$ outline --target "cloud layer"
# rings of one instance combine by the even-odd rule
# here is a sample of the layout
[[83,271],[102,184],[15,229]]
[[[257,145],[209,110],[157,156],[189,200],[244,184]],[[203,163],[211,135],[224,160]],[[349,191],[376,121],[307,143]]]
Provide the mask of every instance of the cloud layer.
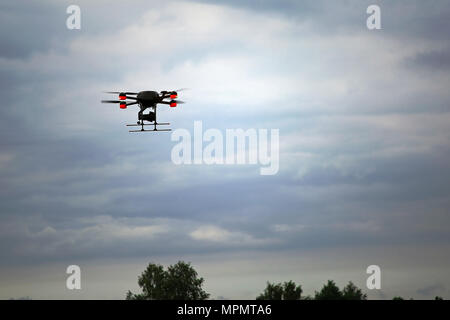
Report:
[[[82,27],[78,32],[65,29],[66,3],[44,2],[42,6],[18,3],[2,4],[1,39],[4,45],[0,52],[0,90],[5,100],[0,116],[1,145],[0,154],[0,253],[1,279],[10,278],[13,265],[32,269],[36,264],[86,262],[104,258],[119,264],[149,257],[166,261],[167,257],[197,258],[202,269],[203,258],[214,254],[217,265],[226,257],[252,251],[263,262],[277,252],[286,252],[285,262],[293,254],[340,250],[344,261],[352,250],[365,253],[382,248],[404,248],[408,253],[404,267],[408,273],[408,259],[414,260],[413,246],[427,247],[437,261],[427,269],[448,269],[448,259],[439,260],[449,245],[450,138],[449,47],[448,37],[450,5],[441,0],[425,5],[418,1],[378,1],[382,11],[382,30],[370,31],[365,26],[367,1],[349,1],[344,5],[329,1],[262,1],[256,8],[252,2],[153,2],[135,1],[129,5],[81,1]],[[123,124],[136,121],[136,112],[100,104],[103,90],[157,90],[188,87],[181,98],[189,103],[173,110],[160,109],[159,118],[171,121],[173,128],[192,129],[194,120],[202,120],[204,128],[280,128],[280,172],[275,176],[259,176],[259,166],[174,165],[170,159],[170,135],[129,135]],[[430,296],[450,285],[445,278],[429,280],[423,271],[417,288],[393,276],[391,291]],[[221,282],[211,288],[216,295],[230,294]],[[348,270],[349,266],[330,268],[330,276]],[[367,258],[353,268],[364,271]],[[312,263],[321,264],[320,258],[311,254]],[[243,260],[237,257],[233,267],[239,268]],[[259,279],[264,285],[267,276],[261,272]],[[388,266],[391,258],[379,258]],[[248,297],[244,289],[235,295]]]

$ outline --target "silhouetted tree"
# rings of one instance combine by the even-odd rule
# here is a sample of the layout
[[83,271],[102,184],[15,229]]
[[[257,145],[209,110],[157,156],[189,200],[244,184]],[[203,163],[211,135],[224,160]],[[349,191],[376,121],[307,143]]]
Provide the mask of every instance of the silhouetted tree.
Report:
[[392,300],[405,300],[403,298],[399,296],[395,296],[395,298],[394,296]]
[[256,298],[256,300],[282,300],[283,290],[281,283],[277,284],[273,284],[267,281],[267,285],[263,293]]
[[342,291],[342,298],[345,300],[367,300],[367,295],[362,293],[362,290],[357,287],[350,281],[347,285]]
[[300,300],[302,292],[302,289],[300,285],[298,286],[296,286],[295,282],[291,281],[289,281],[284,283],[284,289],[283,296],[283,300]]
[[203,291],[202,287],[204,280],[203,278],[198,278],[198,274],[189,263],[180,261],[176,264],[168,267],[166,272],[162,266],[155,264],[149,264],[145,271],[138,277],[138,283],[144,293],[138,294],[134,294],[130,291],[127,292],[126,297],[127,300],[204,300],[208,298],[209,294]]
[[323,286],[320,292],[315,291],[315,300],[340,300],[343,298],[343,294],[340,290],[336,285],[334,281],[330,280],[328,280],[327,284]]
[[433,299],[436,300],[444,300],[442,297],[438,296],[437,296]]
[[276,284],[272,284],[268,281],[264,292],[257,297],[256,300],[300,300],[302,291],[301,285],[297,286],[294,281],[283,282],[285,284],[280,283]]

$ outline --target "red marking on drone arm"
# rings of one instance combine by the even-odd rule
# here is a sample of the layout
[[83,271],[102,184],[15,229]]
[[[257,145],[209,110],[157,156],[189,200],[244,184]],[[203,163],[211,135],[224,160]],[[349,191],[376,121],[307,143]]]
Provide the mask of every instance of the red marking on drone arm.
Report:
[[176,107],[177,105],[177,103],[173,102],[171,104],[170,102],[170,107]]

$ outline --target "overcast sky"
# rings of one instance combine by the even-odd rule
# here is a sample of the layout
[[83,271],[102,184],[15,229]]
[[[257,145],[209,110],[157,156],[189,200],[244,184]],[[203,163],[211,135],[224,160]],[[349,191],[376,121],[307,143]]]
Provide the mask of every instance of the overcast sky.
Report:
[[[316,1],[126,1],[76,1],[81,9],[81,30],[66,29],[66,8],[75,2],[55,1],[26,2],[1,0],[0,5],[0,91],[3,98],[0,117],[0,298],[124,298],[128,288],[137,291],[137,278],[149,261],[166,265],[182,260],[190,261],[205,279],[205,288],[213,298],[254,298],[263,290],[266,281],[294,281],[303,285],[305,293],[312,294],[331,278],[341,286],[351,280],[364,289],[372,299],[391,298],[396,295],[415,298],[450,297],[450,211],[450,42],[450,3],[446,1]],[[189,87],[179,96],[188,103],[177,108],[159,108],[159,120],[192,131],[194,120],[202,120],[204,129],[263,128],[280,130],[280,169],[277,175],[261,176],[257,165],[173,165],[170,155],[174,145],[170,133],[129,134],[124,124],[136,122],[136,107],[121,110],[115,105],[100,104],[105,89],[130,91],[175,89]],[[82,291],[65,290],[66,267],[72,263],[82,267]],[[367,265],[380,265],[382,273],[382,289],[370,291],[365,288]],[[368,30],[366,8],[371,4],[380,5],[382,30]]]

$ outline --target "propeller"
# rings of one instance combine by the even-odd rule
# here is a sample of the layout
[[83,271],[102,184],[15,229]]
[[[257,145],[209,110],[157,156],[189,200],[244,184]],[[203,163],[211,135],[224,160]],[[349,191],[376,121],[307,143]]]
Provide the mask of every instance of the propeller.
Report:
[[164,94],[176,93],[181,91],[190,90],[189,88],[179,88],[181,89],[172,90],[166,91],[168,90],[164,90],[159,93]]
[[102,103],[122,103],[122,101],[112,100],[101,100]]
[[123,93],[126,94],[136,95],[139,93],[131,92],[118,92],[104,91],[104,93],[117,94]]
[[128,105],[133,105],[138,103],[137,101],[135,102],[126,102],[122,100],[123,101],[111,100],[101,100],[102,103],[112,103],[117,104],[118,102],[121,106],[123,105],[130,106]]

